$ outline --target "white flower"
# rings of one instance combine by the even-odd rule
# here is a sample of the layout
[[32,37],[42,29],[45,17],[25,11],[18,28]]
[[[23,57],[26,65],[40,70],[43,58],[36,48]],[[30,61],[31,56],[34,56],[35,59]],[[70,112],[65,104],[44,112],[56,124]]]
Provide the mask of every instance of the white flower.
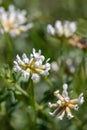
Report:
[[63,37],[68,37],[66,38],[70,37],[75,33],[76,29],[76,23],[74,22],[65,21],[63,24],[60,20],[57,20],[54,26],[54,27],[50,24],[48,24],[47,29],[48,34],[52,35],[56,35],[60,37],[65,36]]
[[22,11],[18,9],[17,11],[13,5],[10,5],[8,9],[8,11],[7,11],[2,7],[0,7],[0,21],[1,25],[0,32],[3,33],[4,33],[4,31],[9,33],[11,36],[15,36],[21,34],[19,33],[24,32],[32,28],[33,27],[33,23],[30,23],[26,24],[27,22],[26,12],[27,11],[23,10]]
[[66,84],[63,85],[63,89],[62,96],[59,92],[59,90],[58,90],[54,92],[54,97],[55,95],[58,99],[56,103],[53,103],[49,102],[49,106],[50,108],[54,108],[56,109],[52,112],[49,112],[50,115],[55,116],[59,114],[58,119],[62,120],[66,112],[68,119],[70,119],[74,117],[71,112],[71,109],[73,109],[77,111],[79,107],[78,106],[78,105],[83,103],[84,101],[83,93],[81,93],[79,97],[75,99],[71,99],[69,98],[67,88],[68,90],[68,85]]
[[54,72],[59,71],[59,67],[57,62],[53,61],[51,64],[51,67],[52,71],[56,71]]
[[24,53],[22,56],[22,60],[19,55],[16,56],[16,60],[14,62],[14,71],[17,72],[21,72],[23,77],[26,77],[24,78],[29,79],[31,76],[31,78],[34,82],[38,82],[40,79],[40,75],[42,75],[47,76],[49,73],[50,67],[50,63],[48,61],[50,60],[48,59],[44,65],[43,63],[45,59],[45,58],[42,54],[41,56],[41,51],[40,49],[37,53],[35,49],[33,49],[33,52],[28,59],[27,55]]

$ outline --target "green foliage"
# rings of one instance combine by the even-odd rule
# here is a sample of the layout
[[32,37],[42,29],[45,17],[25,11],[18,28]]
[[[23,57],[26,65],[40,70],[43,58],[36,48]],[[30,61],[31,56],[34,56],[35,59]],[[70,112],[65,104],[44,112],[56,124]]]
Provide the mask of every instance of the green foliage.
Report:
[[[34,26],[31,30],[23,33],[16,37],[11,37],[8,33],[0,34],[0,130],[54,130],[65,130],[63,129],[70,130],[87,130],[87,50],[82,49],[72,46],[68,44],[68,39],[65,38],[61,40],[57,37],[52,37],[48,35],[46,30],[48,22],[52,24],[57,20],[68,20],[77,22],[77,29],[76,34],[84,38],[87,45],[87,13],[86,0],[81,1],[77,0],[66,0],[68,1],[60,0],[29,0],[3,0],[1,5],[7,9],[10,4],[14,4],[18,8],[27,10],[27,14],[28,22],[33,22]],[[50,63],[56,62],[59,70],[55,71],[51,69],[48,77],[43,77],[42,75],[40,82],[34,84],[31,79],[27,80],[22,77],[20,73],[14,72],[13,67],[13,62],[17,54],[22,55],[22,53],[26,53],[29,56],[31,53],[33,47],[38,51],[40,48],[42,52],[46,59],[50,57]],[[79,110],[76,112],[73,111],[75,117],[69,121],[66,117],[61,121],[58,120],[57,117],[52,117],[48,114],[50,110],[48,106],[48,102],[55,102],[56,100],[53,93],[57,89],[61,91],[63,83],[67,83],[69,86],[68,90],[70,94],[70,97],[76,98],[79,94],[83,92],[85,101],[82,106],[80,106]],[[71,64],[67,64],[68,60],[72,62]],[[74,71],[71,70],[74,69]]]

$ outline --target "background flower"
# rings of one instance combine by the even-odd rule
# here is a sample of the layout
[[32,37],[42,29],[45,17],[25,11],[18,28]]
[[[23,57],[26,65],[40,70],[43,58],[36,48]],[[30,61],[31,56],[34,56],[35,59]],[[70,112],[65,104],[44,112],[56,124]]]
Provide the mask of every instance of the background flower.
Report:
[[8,9],[8,11],[7,11],[2,7],[0,7],[0,15],[1,29],[0,28],[1,33],[4,33],[4,31],[10,33],[11,36],[15,36],[20,34],[21,32],[25,32],[33,27],[33,23],[26,23],[28,22],[27,19],[26,14],[27,14],[26,10],[22,10],[22,11],[18,9],[16,10],[14,6],[15,5],[10,5]]

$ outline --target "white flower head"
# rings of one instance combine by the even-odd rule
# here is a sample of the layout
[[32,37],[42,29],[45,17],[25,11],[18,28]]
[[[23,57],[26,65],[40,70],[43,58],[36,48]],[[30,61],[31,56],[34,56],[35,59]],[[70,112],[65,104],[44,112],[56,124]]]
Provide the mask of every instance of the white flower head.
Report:
[[15,5],[10,5],[8,9],[8,11],[7,11],[2,7],[0,7],[0,22],[2,25],[1,29],[0,27],[0,32],[3,33],[4,33],[4,31],[9,33],[11,36],[15,36],[21,34],[21,32],[24,32],[32,28],[33,27],[33,23],[30,23],[26,24],[27,22],[26,12],[27,11],[23,10],[22,11],[18,9],[16,10],[14,6]]
[[75,33],[76,29],[76,22],[64,21],[64,23],[59,20],[58,19],[55,23],[54,27],[50,24],[48,24],[47,29],[48,34],[53,35],[57,35],[58,37],[62,37],[63,36],[67,38],[70,37]]
[[45,60],[45,58],[42,54],[41,56],[41,51],[40,49],[37,53],[35,49],[33,49],[33,52],[28,59],[27,55],[25,53],[21,56],[23,57],[21,59],[19,55],[16,56],[16,60],[14,62],[14,71],[17,72],[21,72],[23,77],[27,79],[29,79],[31,76],[31,78],[34,82],[38,82],[40,79],[40,75],[42,75],[47,76],[49,73],[50,67],[50,63],[48,61],[50,60],[48,59],[45,64],[43,63]]
[[70,99],[68,95],[67,88],[68,90],[68,85],[67,84],[63,84],[63,89],[62,96],[59,92],[59,90],[58,90],[54,92],[54,97],[55,95],[57,99],[58,99],[56,103],[51,103],[50,101],[49,106],[50,108],[54,108],[55,110],[54,111],[49,113],[50,115],[54,116],[58,115],[58,119],[61,120],[62,120],[66,112],[68,119],[70,119],[74,117],[71,112],[72,108],[73,109],[77,111],[79,107],[78,105],[83,103],[84,102],[83,93],[81,93],[79,97],[75,99]]

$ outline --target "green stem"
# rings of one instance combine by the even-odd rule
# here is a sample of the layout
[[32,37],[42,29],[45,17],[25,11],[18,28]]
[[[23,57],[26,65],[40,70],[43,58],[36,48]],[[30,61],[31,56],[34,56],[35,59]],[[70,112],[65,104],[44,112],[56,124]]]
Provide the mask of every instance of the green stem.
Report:
[[9,34],[5,32],[5,37],[7,45],[7,60],[10,65],[13,57],[13,48],[11,40]]
[[1,102],[3,103],[0,103],[0,115],[6,115],[5,102]]
[[5,36],[9,50],[12,51],[12,45],[11,40],[9,34],[5,32]]
[[28,93],[22,89],[19,85],[16,84],[15,86],[17,90],[23,94],[24,96],[29,97]]
[[6,39],[7,47],[7,53],[6,57],[7,55],[7,60],[9,64],[12,64],[11,61],[13,57],[13,50],[11,38],[8,32],[6,32],[4,28],[2,23],[0,21],[1,28],[3,29],[5,38]]
[[87,51],[83,50],[83,56],[82,59],[83,57],[82,62],[82,66],[83,70],[82,70],[84,74],[85,79],[87,74],[86,73],[86,52]]
[[29,90],[31,103],[32,106],[34,111],[34,115],[33,126],[35,130],[36,127],[37,114],[36,110],[37,104],[35,100],[34,91],[33,81],[31,79],[29,86]]
[[44,77],[45,80],[52,89],[54,89],[54,85],[53,84],[48,78],[49,77]]

